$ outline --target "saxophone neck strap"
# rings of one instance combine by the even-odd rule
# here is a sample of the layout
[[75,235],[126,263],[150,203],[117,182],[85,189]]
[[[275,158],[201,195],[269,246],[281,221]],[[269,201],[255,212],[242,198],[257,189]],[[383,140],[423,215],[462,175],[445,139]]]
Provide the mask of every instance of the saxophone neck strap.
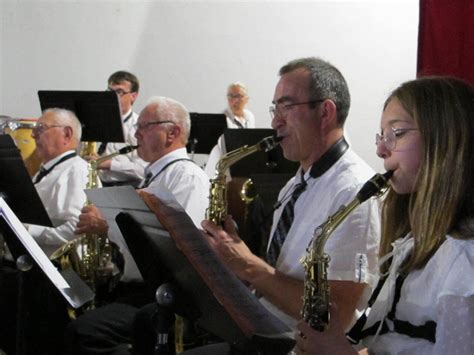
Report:
[[64,156],[50,167],[51,168],[46,169],[42,166],[38,174],[35,179],[34,184],[37,184],[57,166],[62,163],[78,155],[74,152],[75,153],[71,153]]
[[191,159],[187,158],[180,158],[171,161],[166,164],[159,172],[154,175],[149,179],[147,179],[143,186],[140,188],[145,188],[149,186],[156,178],[170,166],[175,163],[181,161],[189,161],[193,163],[195,162]]
[[347,142],[344,137],[342,137],[328,149],[312,166],[310,170],[310,176],[314,178],[320,177],[327,171],[342,157],[349,147]]

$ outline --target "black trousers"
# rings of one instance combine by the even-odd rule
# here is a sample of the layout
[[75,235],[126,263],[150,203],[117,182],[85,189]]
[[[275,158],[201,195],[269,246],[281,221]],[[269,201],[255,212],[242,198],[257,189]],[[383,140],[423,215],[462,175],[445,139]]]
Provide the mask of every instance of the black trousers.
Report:
[[65,346],[66,354],[76,355],[101,354],[127,354],[132,342],[132,326],[134,318],[138,308],[127,304],[117,303],[112,303],[94,310],[88,311],[69,324],[66,330],[65,339]]
[[146,304],[153,299],[151,290],[142,283],[120,283],[114,291],[112,296],[113,302],[103,305],[96,309],[88,311],[83,314],[69,324],[65,333],[65,344],[66,354],[76,355],[83,354],[120,354],[129,353],[132,341],[132,327],[135,314],[142,305]]

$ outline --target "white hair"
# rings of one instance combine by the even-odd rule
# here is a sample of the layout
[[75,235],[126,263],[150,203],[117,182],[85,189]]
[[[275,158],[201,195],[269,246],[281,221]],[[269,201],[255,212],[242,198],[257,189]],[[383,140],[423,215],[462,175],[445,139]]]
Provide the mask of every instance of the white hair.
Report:
[[75,113],[69,110],[60,108],[50,108],[43,111],[43,115],[50,113],[54,115],[53,120],[55,124],[63,126],[71,127],[73,134],[74,139],[79,143],[81,139],[82,131],[82,127],[80,122]]
[[165,97],[155,96],[149,99],[146,106],[152,105],[156,105],[155,115],[157,119],[164,120],[168,120],[173,122],[178,125],[182,128],[182,133],[183,143],[187,144],[190,132],[191,125],[189,112],[184,105],[177,101],[173,99]]

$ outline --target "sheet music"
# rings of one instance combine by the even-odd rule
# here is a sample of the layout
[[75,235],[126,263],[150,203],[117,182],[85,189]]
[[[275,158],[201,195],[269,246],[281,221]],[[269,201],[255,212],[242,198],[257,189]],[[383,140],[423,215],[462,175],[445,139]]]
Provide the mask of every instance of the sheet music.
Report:
[[13,212],[3,198],[0,198],[0,213],[5,219],[17,236],[23,245],[41,268],[55,285],[56,287],[64,289],[70,287],[42,250]]
[[[168,233],[162,226],[153,212],[152,213],[137,192],[132,186],[118,186],[114,187],[109,187],[94,189],[86,189],[85,192],[90,202],[100,209],[110,226],[116,225],[115,218],[120,212],[126,212],[133,216],[140,225],[146,229],[150,229],[161,235],[169,237]],[[143,191],[154,194],[176,208],[182,208],[171,193],[165,189],[156,190],[147,188]]]
[[4,199],[0,197],[0,216],[8,225],[20,241],[29,254],[67,301],[73,308],[77,308],[90,301],[94,298],[94,294],[86,284],[71,270],[61,274],[52,263],[34,239],[28,232],[24,226],[13,212]]

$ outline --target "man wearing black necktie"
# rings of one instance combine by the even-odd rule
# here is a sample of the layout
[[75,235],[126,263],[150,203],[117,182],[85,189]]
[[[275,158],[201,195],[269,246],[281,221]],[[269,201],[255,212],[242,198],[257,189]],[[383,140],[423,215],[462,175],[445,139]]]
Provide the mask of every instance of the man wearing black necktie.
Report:
[[55,227],[47,227],[35,225],[29,225],[28,230],[48,256],[63,244],[77,237],[74,232],[78,218],[86,201],[86,196],[83,190],[86,186],[88,177],[87,163],[81,158],[76,153],[81,137],[81,125],[74,113],[63,109],[47,109],[38,120],[36,125],[33,129],[32,136],[35,140],[37,152],[42,161],[40,171],[33,177],[33,181],[40,197]]
[[[265,261],[254,255],[240,239],[230,218],[226,219],[224,229],[209,221],[203,221],[202,226],[209,234],[209,240],[215,249],[240,279],[251,285],[262,298],[260,300],[267,308],[293,328],[301,316],[303,289],[304,270],[299,260],[306,255],[306,250],[315,229],[342,206],[352,200],[362,184],[375,173],[348,145],[344,138],[344,124],[350,107],[350,96],[346,82],[341,73],[329,63],[318,58],[303,58],[292,61],[280,69],[280,79],[276,87],[270,113],[272,117],[272,126],[282,139],[281,144],[285,158],[300,163],[298,172],[281,191],[279,197],[280,206],[275,212]],[[328,274],[331,301],[337,304],[340,321],[347,329],[355,318],[357,308],[361,309],[365,303],[375,280],[379,234],[379,219],[376,201],[369,201],[362,205],[339,226],[326,244],[326,251],[331,258]]]
[[[133,111],[133,106],[139,94],[139,79],[133,74],[126,71],[118,71],[109,76],[107,90],[114,91],[117,95],[119,100],[122,119],[122,124],[125,141],[124,143],[112,143],[102,142],[98,147],[98,156],[104,156],[115,152],[127,145],[136,145],[137,143],[135,136],[135,126],[139,115]],[[137,186],[144,176],[144,170],[146,163],[138,155],[136,151],[130,153],[116,156],[99,164],[99,176],[104,186],[125,185],[130,185]]]
[[[47,256],[69,241],[77,237],[74,232],[81,210],[86,201],[86,196],[84,192],[88,179],[87,163],[76,154],[81,136],[81,125],[74,113],[67,110],[54,108],[44,111],[33,130],[32,135],[36,143],[36,150],[42,161],[40,172],[33,177],[33,183],[54,226],[26,225],[28,230]],[[63,330],[67,319],[65,301],[37,267],[23,274],[11,265],[3,264],[0,268],[0,312],[2,319],[0,323],[0,346],[9,353],[61,354],[62,350],[58,336]],[[21,326],[17,334],[16,345],[23,348],[15,350],[15,329]],[[10,295],[14,298],[7,303],[3,303],[3,297]],[[4,284],[4,275],[11,275],[10,283]],[[26,321],[18,321],[24,317]],[[27,337],[29,342],[24,341]]]

